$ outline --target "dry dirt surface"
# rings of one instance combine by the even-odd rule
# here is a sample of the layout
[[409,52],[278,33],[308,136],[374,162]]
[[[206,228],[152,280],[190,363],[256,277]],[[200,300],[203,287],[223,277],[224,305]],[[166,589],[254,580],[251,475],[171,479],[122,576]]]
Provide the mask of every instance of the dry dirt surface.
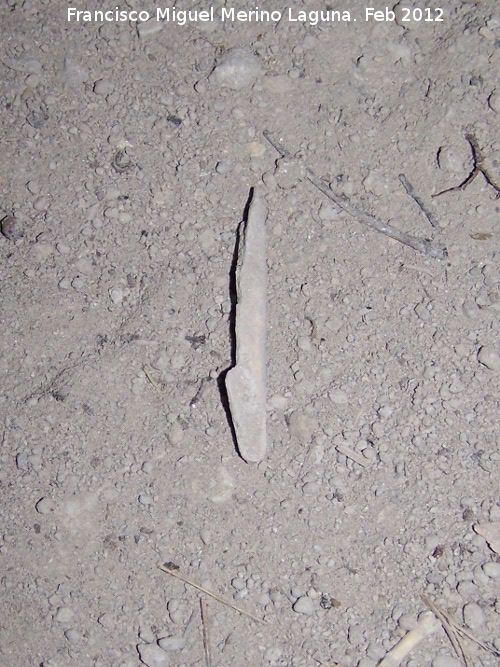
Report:
[[[57,0],[2,0],[0,10],[1,253],[0,432],[0,666],[5,667],[268,667],[458,667],[463,664],[443,626],[473,667],[498,666],[500,646],[499,424],[500,418],[500,18],[496,1],[398,4],[366,17],[367,1],[264,3],[270,17],[231,14],[231,4],[181,1],[158,21],[153,0],[73,3],[86,14],[68,21],[68,4]],[[237,232],[254,186],[259,186],[268,204],[267,455],[259,464],[248,464],[238,455],[226,409],[223,377],[234,361],[234,273]],[[431,241],[421,252],[367,226],[367,213],[405,233]],[[360,212],[350,216],[308,180],[309,167],[327,190]],[[151,21],[116,18],[115,7]],[[189,582],[215,593],[251,617],[203,592]],[[291,153],[283,158],[264,133]],[[424,250],[447,246],[441,257]]]

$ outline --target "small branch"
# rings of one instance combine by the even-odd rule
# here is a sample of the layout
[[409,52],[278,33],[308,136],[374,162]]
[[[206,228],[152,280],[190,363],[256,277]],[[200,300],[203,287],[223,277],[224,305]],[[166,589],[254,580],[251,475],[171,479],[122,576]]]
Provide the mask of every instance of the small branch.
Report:
[[480,148],[476,136],[470,131],[468,131],[465,136],[471,148],[473,163],[473,169],[463,182],[457,186],[449,188],[432,195],[433,199],[447,193],[461,191],[465,190],[475,179],[481,172],[486,181],[496,192],[496,199],[500,198],[500,186],[497,185],[489,173],[485,164],[485,159]]
[[399,179],[405,189],[407,193],[416,203],[425,215],[431,225],[435,228],[438,226],[437,222],[434,217],[433,213],[428,209],[423,201],[415,191],[413,186],[407,179],[405,175],[402,173],[399,175]]
[[157,566],[161,571],[165,572],[198,590],[206,594],[219,602],[260,623],[267,623],[264,619],[258,617],[238,607],[219,595],[201,586],[185,577],[174,570],[172,564],[168,563],[168,564]]
[[210,635],[209,630],[208,603],[206,603],[204,599],[200,597],[200,604],[202,624],[203,640],[204,649],[205,655],[206,667],[211,667]]
[[468,667],[469,663],[467,654],[454,626],[456,625],[450,622],[451,619],[447,613],[432,602],[426,595],[422,594],[421,597],[423,601],[441,623],[459,659],[464,663],[465,667]]
[[443,609],[432,602],[428,596],[422,593],[421,597],[423,601],[441,622],[445,631],[449,638],[457,654],[464,662],[467,667],[468,663],[468,657],[462,644],[461,638],[466,637],[475,643],[484,650],[490,652],[496,656],[500,656],[500,652],[486,644],[482,642],[477,638],[468,630],[462,626],[449,614]]
[[[389,237],[422,253],[437,259],[445,259],[447,256],[447,251],[445,246],[439,243],[433,243],[429,240],[420,238],[399,230],[385,223],[380,219],[357,208],[343,195],[338,195],[310,169],[306,169],[306,175],[308,180],[340,208],[353,217],[359,222]],[[291,158],[293,157],[289,151],[280,144],[275,141],[266,129],[263,134],[270,144],[275,148],[282,158]]]

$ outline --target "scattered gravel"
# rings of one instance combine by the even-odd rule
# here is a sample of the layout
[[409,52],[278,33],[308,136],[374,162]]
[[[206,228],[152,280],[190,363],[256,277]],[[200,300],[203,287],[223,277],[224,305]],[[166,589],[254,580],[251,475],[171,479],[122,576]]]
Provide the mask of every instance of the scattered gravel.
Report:
[[[2,133],[0,405],[1,664],[16,667],[188,665],[205,663],[199,590],[157,568],[162,563],[264,621],[257,622],[205,595],[212,664],[234,665],[374,667],[417,623],[425,608],[421,593],[466,625],[484,643],[497,646],[500,519],[498,494],[500,394],[500,238],[497,232],[500,117],[498,77],[500,26],[494,1],[447,3],[442,20],[403,21],[407,2],[397,3],[395,20],[365,20],[362,2],[346,3],[357,21],[314,20],[314,9],[295,22],[273,1],[268,8],[284,13],[280,21],[158,21],[150,3],[124,2],[118,10],[151,12],[138,20],[68,20],[63,2],[1,2]],[[223,390],[225,374],[233,363],[234,287],[231,279],[238,231],[252,187],[261,185],[267,199],[268,331],[268,456],[257,465],[245,465],[236,451]],[[340,196],[401,230],[447,245],[448,255],[443,261],[413,251],[351,218],[307,181],[308,166]],[[408,667],[458,665],[448,639],[441,629],[407,656]],[[472,664],[497,667],[498,657],[468,642]],[[281,155],[263,136],[263,129],[301,160]],[[475,163],[485,171],[463,186]]]

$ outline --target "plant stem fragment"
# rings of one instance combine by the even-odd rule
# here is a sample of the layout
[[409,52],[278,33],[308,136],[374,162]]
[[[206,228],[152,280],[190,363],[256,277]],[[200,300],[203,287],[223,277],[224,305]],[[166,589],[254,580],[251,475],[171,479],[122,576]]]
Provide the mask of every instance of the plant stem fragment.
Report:
[[[357,208],[343,195],[338,195],[310,169],[306,167],[306,176],[309,181],[339,207],[359,222],[393,239],[422,253],[441,260],[447,258],[447,250],[445,246],[439,243],[434,243],[427,239],[420,238],[399,230],[385,223],[380,219]],[[267,130],[262,133],[268,141],[283,158],[293,159],[292,154],[279,143],[275,141]]]

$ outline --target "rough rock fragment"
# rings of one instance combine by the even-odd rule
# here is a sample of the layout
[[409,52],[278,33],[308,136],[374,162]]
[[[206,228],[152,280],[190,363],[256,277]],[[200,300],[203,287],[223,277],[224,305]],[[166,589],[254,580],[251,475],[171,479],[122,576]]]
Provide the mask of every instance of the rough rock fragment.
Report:
[[241,228],[238,252],[238,265],[236,271],[236,282],[237,298],[235,331],[236,341],[236,365],[226,374],[226,386],[239,453],[246,462],[259,462],[264,458],[267,448],[266,423],[266,326],[267,276],[265,227],[267,212],[264,199],[255,188],[246,224]]

